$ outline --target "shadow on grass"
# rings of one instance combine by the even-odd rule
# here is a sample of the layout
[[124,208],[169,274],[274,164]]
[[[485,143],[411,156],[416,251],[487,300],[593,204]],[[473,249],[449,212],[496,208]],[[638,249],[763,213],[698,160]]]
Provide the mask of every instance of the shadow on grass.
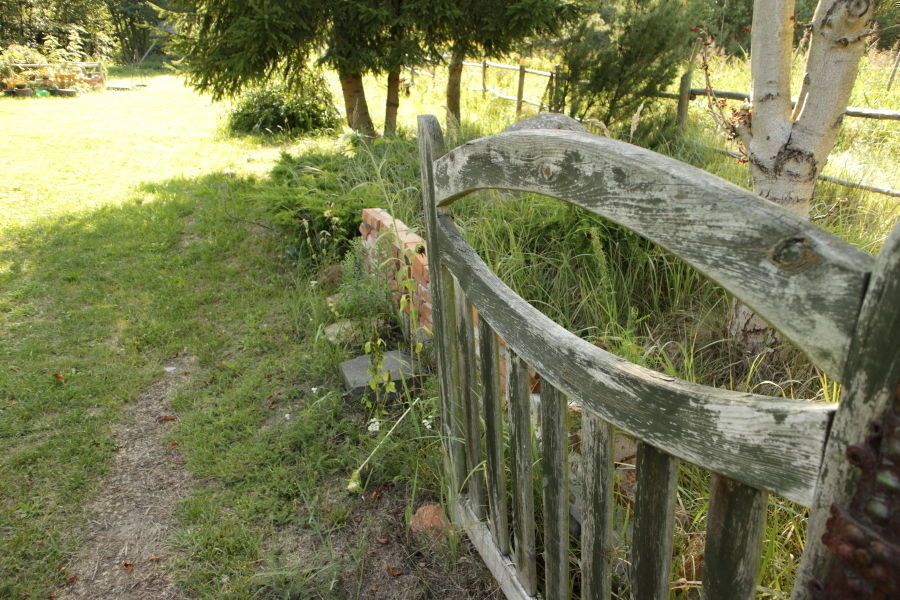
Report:
[[[179,352],[196,355],[201,369],[173,403],[179,419],[171,437],[200,486],[180,507],[176,549],[167,565],[190,594],[214,599],[228,593],[243,597],[299,590],[331,598],[337,576],[345,593],[361,583],[364,571],[383,577],[383,566],[369,564],[356,551],[372,523],[362,518],[369,509],[363,499],[346,497],[344,481],[378,441],[365,432],[366,408],[350,410],[340,395],[335,366],[348,352],[325,343],[318,330],[332,318],[324,299],[332,290],[308,285],[316,272],[307,259],[334,260],[340,247],[321,242],[319,255],[301,256],[302,236],[321,232],[310,224],[319,217],[332,224],[332,241],[344,230],[333,226],[336,214],[356,228],[363,205],[407,210],[411,224],[418,213],[417,168],[414,140],[400,139],[360,146],[344,143],[318,144],[295,156],[283,155],[268,179],[245,178],[223,173],[143,185],[123,204],[40,222],[0,233],[0,365],[0,430],[0,597],[43,598],[66,582],[66,561],[77,548],[84,505],[97,488],[115,449],[112,433],[121,413],[160,373],[162,363]],[[404,422],[368,473],[370,483],[397,482],[390,508],[391,527],[402,528],[408,506],[406,482],[414,477],[417,496],[439,496],[440,455],[436,438],[420,426],[436,410],[430,397],[418,405],[424,412]],[[287,532],[316,547],[301,564],[269,542]],[[418,553],[433,571],[429,581],[456,577],[443,555]],[[465,578],[478,577],[471,562]],[[340,530],[340,548],[329,541]]]
[[[260,199],[276,196],[273,183],[217,174],[194,179],[179,179],[143,186],[124,204],[41,222],[0,233],[0,365],[0,490],[0,597],[43,597],[67,576],[60,567],[78,542],[72,528],[115,448],[110,433],[121,409],[158,375],[163,361],[180,351],[196,354],[207,369],[233,355],[235,365],[242,365],[251,357],[265,356],[284,367],[280,354],[294,358],[296,342],[312,332],[308,323],[298,322],[295,265],[283,259],[284,239],[257,223],[262,218]],[[330,381],[329,364],[313,360],[317,379]]]

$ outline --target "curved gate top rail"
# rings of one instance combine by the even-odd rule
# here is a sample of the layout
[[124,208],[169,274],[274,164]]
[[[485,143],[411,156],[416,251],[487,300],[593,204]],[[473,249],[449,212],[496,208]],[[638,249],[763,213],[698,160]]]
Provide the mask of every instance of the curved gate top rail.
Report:
[[[808,537],[793,599],[806,600],[813,587],[838,589],[878,573],[897,573],[892,556],[866,554],[868,562],[837,564],[829,547],[844,549],[879,539],[900,546],[895,525],[880,525],[900,501],[897,467],[900,459],[900,227],[896,227],[876,260],[780,207],[705,172],[638,147],[574,130],[521,129],[469,142],[444,155],[442,134],[433,116],[419,118],[419,142],[441,407],[441,431],[455,520],[462,525],[509,598],[569,599],[572,565],[569,554],[570,454],[579,451],[582,471],[576,484],[582,509],[578,571],[582,599],[612,597],[614,441],[618,429],[637,439],[637,484],[628,559],[631,596],[640,600],[669,598],[678,462],[680,458],[712,472],[704,557],[703,598],[729,600],[754,598],[769,491],[811,508]],[[629,363],[573,335],[515,294],[487,266],[463,238],[445,210],[454,200],[476,190],[496,188],[533,192],[565,200],[625,226],[682,258],[754,309],[809,355],[817,366],[844,384],[839,407],[733,392],[690,383]],[[580,451],[570,445],[566,396],[583,406]],[[542,378],[536,431],[532,410],[529,367]],[[534,469],[540,470],[543,536],[536,536]],[[856,463],[848,463],[844,455],[856,443]]]
[[855,326],[872,257],[780,207],[707,172],[631,144],[576,131],[552,130],[521,130],[479,139],[458,147],[434,162],[435,200],[441,207],[472,191],[489,188],[503,188],[539,193],[567,201],[623,225],[677,255],[746,303],[810,356],[814,363],[836,380],[842,377],[850,336]]

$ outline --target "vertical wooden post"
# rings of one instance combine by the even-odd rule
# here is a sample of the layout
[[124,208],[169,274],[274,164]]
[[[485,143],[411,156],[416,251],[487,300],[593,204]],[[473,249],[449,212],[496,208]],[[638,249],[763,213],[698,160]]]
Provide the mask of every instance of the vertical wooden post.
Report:
[[707,519],[703,584],[701,594],[702,600],[714,600],[724,598],[739,600],[751,600],[755,597],[757,573],[760,560],[760,550],[763,540],[768,493],[717,475],[713,475]]
[[582,418],[583,504],[581,538],[582,600],[606,599],[611,597],[611,585],[610,566],[612,555],[614,463],[613,430],[611,426],[594,415],[584,412]]
[[561,106],[560,97],[560,84],[562,72],[562,68],[559,64],[555,65],[552,77],[552,86],[549,105],[549,111],[559,113],[564,112],[564,106]]
[[569,576],[568,552],[569,548],[569,487],[567,459],[568,455],[567,403],[565,397],[548,382],[542,380],[541,397],[542,464],[544,526],[545,598],[549,600],[568,600]]
[[689,104],[691,100],[691,89],[692,65],[689,65],[685,72],[681,77],[679,88],[679,95],[676,113],[676,123],[678,128],[683,130],[686,124],[688,113]]
[[896,54],[895,58],[889,79],[886,86],[886,91],[890,91],[898,68],[898,64],[900,64],[900,42],[896,46]]
[[410,68],[410,83],[412,86],[415,82],[415,77],[416,71],[414,66]]
[[494,540],[501,554],[509,556],[509,532],[507,508],[507,492],[505,479],[503,431],[500,402],[499,356],[496,335],[485,319],[481,318],[479,322],[480,344],[482,367],[482,389],[487,453],[489,510],[491,530],[494,536]]
[[533,596],[537,593],[536,538],[534,507],[531,405],[528,370],[528,366],[507,346],[506,351],[509,424],[511,476],[513,492],[513,508],[515,539],[514,557],[520,582],[527,593]]
[[431,115],[418,117],[418,136],[420,157],[423,203],[426,225],[427,251],[432,299],[435,348],[437,354],[442,434],[449,485],[449,500],[455,505],[461,483],[465,477],[465,457],[462,442],[459,402],[456,397],[453,373],[454,341],[454,302],[452,293],[447,293],[454,288],[452,278],[440,261],[437,239],[437,210],[434,197],[433,160],[444,154],[443,135],[436,119]]
[[691,91],[691,82],[695,59],[696,54],[699,49],[699,42],[695,42],[685,70],[680,80],[679,89],[679,95],[676,116],[676,123],[679,129],[684,129],[687,120],[689,104],[692,99]]
[[520,116],[522,111],[524,90],[525,76],[526,74],[524,65],[520,65],[519,70],[518,86],[517,90],[516,103],[516,117]]
[[[883,420],[891,410],[900,410],[900,354],[897,350],[897,341],[900,337],[900,309],[896,300],[900,295],[900,226],[895,226],[876,260],[852,339],[844,372],[841,400],[835,415],[826,446],[815,497],[808,522],[807,545],[798,570],[792,600],[806,600],[815,596],[809,585],[815,580],[822,580],[833,560],[839,560],[822,542],[832,506],[847,507],[856,493],[861,471],[847,457],[848,447],[864,443],[874,422]],[[874,510],[868,515],[879,520],[877,502],[868,502],[864,510]]]
[[482,94],[483,99],[487,93],[487,61],[483,59],[482,64],[482,72],[481,76]]
[[670,591],[669,587],[673,541],[674,513],[678,465],[677,460],[647,443],[639,442],[637,449],[636,467],[637,479],[634,513],[632,554],[632,597],[643,600],[668,600]]

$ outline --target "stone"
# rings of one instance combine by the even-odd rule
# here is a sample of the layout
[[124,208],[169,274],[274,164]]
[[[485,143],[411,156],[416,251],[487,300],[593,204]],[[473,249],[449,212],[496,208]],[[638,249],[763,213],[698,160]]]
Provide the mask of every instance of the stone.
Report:
[[[371,356],[366,354],[341,363],[340,370],[349,399],[359,399],[369,387],[371,376],[369,369],[371,362]],[[414,360],[408,354],[395,350],[384,353],[382,368],[389,372],[391,380],[395,382],[399,389],[401,381],[407,381],[412,388],[419,377]]]
[[422,533],[434,538],[443,537],[446,533],[450,526],[444,510],[439,504],[433,503],[427,503],[420,506],[414,514],[410,523],[410,530],[415,533]]
[[323,329],[323,334],[330,343],[337,345],[350,344],[357,340],[361,337],[359,324],[350,320],[344,319],[331,324],[327,326]]

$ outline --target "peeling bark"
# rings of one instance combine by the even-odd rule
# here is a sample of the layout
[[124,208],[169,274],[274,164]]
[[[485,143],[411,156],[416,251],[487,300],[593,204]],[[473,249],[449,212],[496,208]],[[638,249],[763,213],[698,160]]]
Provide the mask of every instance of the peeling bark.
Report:
[[365,136],[370,137],[376,137],[375,129],[369,111],[366,99],[362,76],[360,73],[349,73],[343,72],[339,74],[348,124],[352,129]]
[[[755,0],[752,27],[751,72],[753,87],[751,98],[753,112],[747,111],[736,124],[735,130],[747,151],[754,192],[800,215],[807,218],[817,179],[833,147],[857,76],[859,61],[865,49],[865,38],[873,29],[875,0],[820,0],[813,17],[806,71],[797,104],[792,110],[790,95],[790,68],[794,22],[794,0]],[[729,332],[749,354],[756,354],[770,346],[773,336],[764,322],[747,307],[735,303],[729,325]]]
[[792,115],[789,84],[794,5],[793,0],[755,0],[752,32],[751,71],[753,82],[751,123],[740,134],[747,147],[754,190],[761,195],[799,214],[807,215],[817,179],[832,149],[858,72],[858,64],[865,47],[865,38],[871,32],[874,14],[874,0],[820,0],[813,18],[806,72],[797,105]]
[[397,116],[399,105],[400,70],[388,72],[387,83],[387,96],[385,110],[384,137],[392,137],[396,135]]

